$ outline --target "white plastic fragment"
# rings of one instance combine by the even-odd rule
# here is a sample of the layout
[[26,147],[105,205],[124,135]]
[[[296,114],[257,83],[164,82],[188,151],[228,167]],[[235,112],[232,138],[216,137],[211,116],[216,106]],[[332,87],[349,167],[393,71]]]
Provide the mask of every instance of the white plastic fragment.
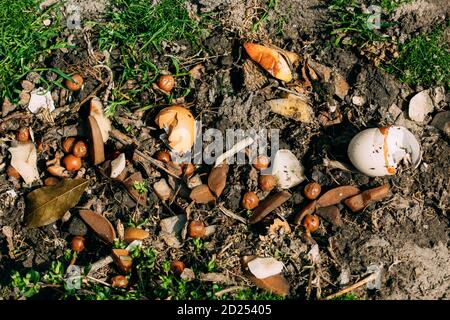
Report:
[[42,88],[39,88],[34,90],[30,93],[31,95],[30,100],[28,104],[28,109],[34,114],[38,113],[41,109],[45,109],[46,108],[51,112],[55,110],[54,102],[51,95],[51,92],[46,90]]
[[255,277],[259,279],[263,279],[277,274],[281,273],[284,266],[283,263],[271,257],[267,258],[260,258],[258,257],[248,262],[248,267],[250,271]]
[[304,171],[303,167],[295,155],[289,150],[285,149],[281,149],[276,153],[273,164],[272,170],[272,174],[277,178],[279,187],[283,189],[288,189],[295,186],[299,184],[305,180]]
[[118,157],[111,162],[111,173],[110,177],[112,178],[116,178],[122,173],[126,166],[126,161],[125,154],[123,153],[121,153]]
[[9,150],[12,156],[11,161],[11,166],[15,168],[19,173],[25,182],[25,183],[30,184],[39,178],[39,173],[37,167],[37,156],[36,149],[33,143],[28,143],[19,144],[15,147],[10,147]]
[[248,137],[244,139],[235,144],[233,147],[222,154],[216,159],[215,166],[216,167],[221,164],[227,159],[233,156],[237,153],[241,151],[250,145],[254,142],[254,138]]

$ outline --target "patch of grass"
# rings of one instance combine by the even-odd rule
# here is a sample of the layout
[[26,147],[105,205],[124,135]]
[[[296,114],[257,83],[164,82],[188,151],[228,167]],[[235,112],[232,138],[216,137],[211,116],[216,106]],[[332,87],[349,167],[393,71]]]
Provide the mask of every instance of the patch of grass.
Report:
[[268,0],[267,3],[267,9],[261,9],[261,13],[257,20],[252,26],[252,32],[257,32],[260,28],[263,23],[268,19],[269,13],[272,10],[276,9],[278,2],[278,0]]
[[349,292],[344,295],[337,297],[331,300],[359,300],[357,296],[351,292]]
[[388,64],[384,67],[386,71],[396,74],[401,81],[411,85],[421,85],[425,86],[444,85],[450,89],[450,46],[443,39],[443,29],[436,29],[429,34],[420,35],[411,39],[399,47],[399,57],[394,61]]
[[133,184],[133,188],[137,190],[139,194],[143,194],[148,192],[148,190],[147,183],[144,181],[135,181]]
[[[53,51],[66,46],[59,37],[60,32],[63,30],[64,26],[61,22],[61,15],[55,5],[42,13],[37,6],[43,1],[37,0],[18,0],[12,1],[0,0],[0,93],[2,97],[14,98],[13,94],[18,85],[18,83],[35,65],[39,58],[44,59],[50,56]],[[55,13],[50,26],[44,26],[43,21],[50,17],[51,13]]]

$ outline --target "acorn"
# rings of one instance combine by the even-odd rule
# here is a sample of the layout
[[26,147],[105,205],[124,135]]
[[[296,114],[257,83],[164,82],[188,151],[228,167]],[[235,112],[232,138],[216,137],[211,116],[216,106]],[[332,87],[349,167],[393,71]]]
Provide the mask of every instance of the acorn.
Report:
[[185,269],[185,265],[182,261],[178,260],[175,260],[171,262],[171,269],[174,274],[178,276],[180,276],[184,270]]
[[190,163],[186,163],[181,165],[183,172],[183,173],[186,177],[190,177],[193,173],[195,169],[194,165]]
[[86,143],[80,140],[81,141],[77,141],[73,146],[72,152],[74,156],[78,157],[79,158],[83,158],[87,156],[88,150]]
[[44,185],[47,186],[53,186],[59,183],[60,180],[54,177],[47,177],[44,181]]
[[254,164],[253,164],[255,168],[259,170],[263,170],[268,168],[270,163],[270,158],[266,156],[262,155],[260,156],[259,156],[255,159]]
[[72,240],[71,242],[72,250],[78,253],[82,252],[85,248],[85,238],[81,236],[75,236]]
[[158,151],[155,155],[155,158],[160,161],[166,163],[170,162],[171,160],[171,156],[169,152],[160,150],[162,151]]

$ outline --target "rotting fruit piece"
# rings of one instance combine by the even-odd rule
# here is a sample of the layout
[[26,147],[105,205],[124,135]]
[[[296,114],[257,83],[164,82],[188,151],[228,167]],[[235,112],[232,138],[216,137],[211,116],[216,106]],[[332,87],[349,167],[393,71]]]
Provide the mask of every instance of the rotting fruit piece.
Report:
[[182,106],[174,105],[161,110],[156,117],[155,121],[159,128],[165,130],[168,136],[169,146],[178,153],[183,154],[190,150],[194,144],[195,134],[195,119],[190,111]]
[[277,50],[253,43],[244,43],[244,47],[247,53],[251,59],[259,64],[263,68],[273,76],[278,79],[286,82],[290,82],[293,78],[289,65],[285,58]]

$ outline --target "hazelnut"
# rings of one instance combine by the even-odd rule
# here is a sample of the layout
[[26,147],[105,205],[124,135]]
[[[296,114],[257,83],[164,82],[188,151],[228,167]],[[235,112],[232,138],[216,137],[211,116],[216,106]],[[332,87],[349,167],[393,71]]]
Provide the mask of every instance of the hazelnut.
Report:
[[54,177],[47,177],[44,181],[44,185],[47,186],[53,186],[59,183],[59,179],[58,179]]
[[190,163],[186,163],[188,164],[182,164],[182,167],[183,173],[186,177],[190,177],[193,173],[195,169],[194,165]]
[[67,155],[63,160],[65,168],[69,171],[78,171],[81,167],[81,159],[71,154]]
[[62,148],[65,153],[71,153],[73,149],[73,147],[75,143],[75,138],[73,137],[68,137],[70,138],[65,139],[62,144]]
[[72,240],[71,242],[72,250],[78,253],[82,252],[85,248],[85,238],[81,236],[75,236]]
[[128,285],[128,280],[125,276],[121,275],[120,275],[113,277],[111,280],[112,287],[118,288],[122,288],[122,289],[127,287]]
[[198,220],[195,220],[191,221],[188,227],[188,235],[193,238],[202,238],[205,234],[206,230],[203,222]]
[[22,178],[21,177],[19,173],[14,167],[10,165],[9,167],[8,165],[7,171],[7,175],[12,178],[18,179]]
[[74,74],[69,81],[69,79],[66,79],[65,84],[68,89],[72,91],[76,91],[80,90],[83,85],[84,81],[81,75],[77,74]]
[[243,207],[248,210],[251,210],[255,208],[259,205],[259,199],[257,195],[253,192],[246,192],[243,197],[242,204]]
[[158,151],[155,156],[156,159],[162,162],[167,163],[171,161],[171,156],[169,152],[165,151]]
[[255,168],[259,170],[263,170],[268,168],[270,163],[270,158],[266,156],[262,155],[260,156],[259,156],[255,159],[254,164],[253,164]]
[[20,142],[28,142],[30,139],[30,133],[28,128],[24,127],[23,127],[19,129],[17,133],[17,140]]
[[315,182],[310,182],[305,186],[304,191],[305,196],[309,199],[312,200],[316,199],[319,196],[321,192],[321,187],[319,183]]
[[304,219],[303,218],[303,223],[302,223],[305,228],[306,229],[311,232],[315,232],[319,228],[320,222],[317,216],[315,215],[308,215],[310,214],[306,215]]
[[171,262],[171,269],[174,274],[178,276],[180,276],[184,270],[185,269],[185,265],[182,261],[178,260],[175,260]]
[[276,185],[276,180],[274,176],[272,175],[261,175],[258,179],[258,183],[261,190],[266,191],[271,191]]
[[81,158],[83,158],[87,155],[88,151],[87,146],[84,141],[77,141],[73,146],[72,152],[74,156]]
[[158,87],[162,90],[168,92],[169,92],[173,89],[175,82],[174,77],[170,75],[161,75],[158,81]]

